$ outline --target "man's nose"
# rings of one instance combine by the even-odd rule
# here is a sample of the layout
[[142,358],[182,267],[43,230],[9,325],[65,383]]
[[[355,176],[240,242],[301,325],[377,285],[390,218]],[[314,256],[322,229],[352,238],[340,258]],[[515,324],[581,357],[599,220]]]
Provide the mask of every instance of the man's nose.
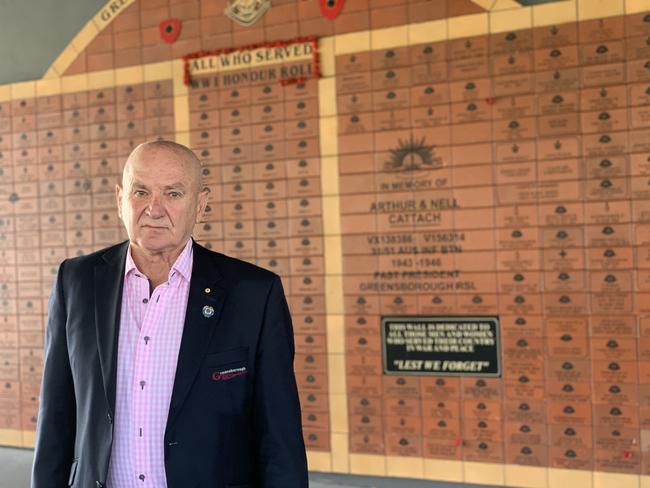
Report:
[[164,211],[160,195],[152,194],[147,207],[147,212],[151,218],[159,218],[164,215]]

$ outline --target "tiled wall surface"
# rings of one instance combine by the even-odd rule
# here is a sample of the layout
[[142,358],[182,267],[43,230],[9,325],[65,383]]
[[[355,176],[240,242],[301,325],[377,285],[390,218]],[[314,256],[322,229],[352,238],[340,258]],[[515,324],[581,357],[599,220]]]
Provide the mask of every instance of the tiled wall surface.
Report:
[[[647,206],[648,123],[644,114],[648,86],[646,42],[649,38],[645,13],[384,49],[356,51],[336,57],[342,247],[351,452],[628,472],[646,472],[648,459],[641,432],[646,426],[644,399],[650,387],[645,363],[649,341],[645,336],[645,213]],[[379,324],[381,315],[499,315],[501,320],[504,372],[500,379],[383,376]]]
[[50,288],[59,264],[64,258],[84,254],[122,240],[125,236],[115,210],[114,188],[122,169],[120,164],[140,140],[159,137],[174,138],[174,108],[170,80],[44,96],[22,97],[0,103],[0,160],[2,205],[0,258],[2,262],[0,310],[2,369],[0,424],[2,429],[31,431],[35,429],[37,403],[43,356],[43,328]]
[[[319,470],[525,486],[650,486],[650,287],[648,251],[650,247],[650,3],[646,0],[571,0],[528,9],[511,0],[349,0],[334,22],[322,17],[316,0],[274,0],[271,10],[253,27],[241,27],[222,14],[226,0],[175,1],[125,1],[115,14],[92,19],[40,81],[0,88],[0,443],[31,446],[37,407],[47,295],[60,260],[106,246],[125,238],[114,209],[113,186],[133,145],[155,137],[173,138],[194,148],[203,160],[205,183],[212,189],[209,209],[194,235],[203,244],[274,270],[282,276],[294,318],[297,352],[295,361],[311,468]],[[503,375],[499,378],[383,375],[380,316],[417,314],[439,316],[500,316]],[[222,69],[194,76],[190,86],[184,86],[181,56],[192,52],[318,35],[322,78],[286,85],[247,75],[255,70]],[[181,36],[173,45],[161,41],[157,24],[171,16],[182,20]],[[279,61],[265,64],[265,69],[281,69]],[[301,63],[314,73],[313,59]]]

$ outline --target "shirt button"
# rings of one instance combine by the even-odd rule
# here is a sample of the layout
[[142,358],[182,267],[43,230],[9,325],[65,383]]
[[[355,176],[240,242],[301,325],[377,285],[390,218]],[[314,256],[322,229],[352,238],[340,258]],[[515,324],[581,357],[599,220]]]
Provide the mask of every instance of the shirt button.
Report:
[[149,300],[146,298],[145,298],[141,301],[145,304],[147,304]]
[[145,475],[144,474],[140,474],[138,478],[142,481],[144,482],[145,478]]
[[139,383],[142,389],[143,390],[146,384],[146,381],[142,380],[141,379],[140,383]]

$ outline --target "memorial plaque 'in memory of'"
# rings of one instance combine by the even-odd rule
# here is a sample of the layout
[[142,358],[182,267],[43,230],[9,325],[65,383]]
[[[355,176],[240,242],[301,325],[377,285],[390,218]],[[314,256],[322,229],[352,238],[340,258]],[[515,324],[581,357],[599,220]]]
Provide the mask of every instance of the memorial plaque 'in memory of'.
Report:
[[499,318],[494,316],[385,316],[382,319],[382,341],[384,374],[395,374],[465,376],[482,376],[497,377],[501,376],[499,325]]

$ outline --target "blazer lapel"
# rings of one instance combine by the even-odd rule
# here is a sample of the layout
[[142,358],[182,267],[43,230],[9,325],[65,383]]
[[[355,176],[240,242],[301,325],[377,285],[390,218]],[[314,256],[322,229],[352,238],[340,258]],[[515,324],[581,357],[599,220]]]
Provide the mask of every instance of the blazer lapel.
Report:
[[126,254],[128,247],[128,241],[108,250],[102,257],[103,261],[95,266],[94,273],[95,325],[103,383],[110,413],[114,414],[116,390],[116,357],[122,294]]
[[209,345],[218,323],[226,296],[226,288],[220,283],[221,275],[215,262],[209,251],[194,242],[193,247],[193,267],[184,326],[179,353],[169,412],[168,425],[172,423],[178,414],[203,361]]

